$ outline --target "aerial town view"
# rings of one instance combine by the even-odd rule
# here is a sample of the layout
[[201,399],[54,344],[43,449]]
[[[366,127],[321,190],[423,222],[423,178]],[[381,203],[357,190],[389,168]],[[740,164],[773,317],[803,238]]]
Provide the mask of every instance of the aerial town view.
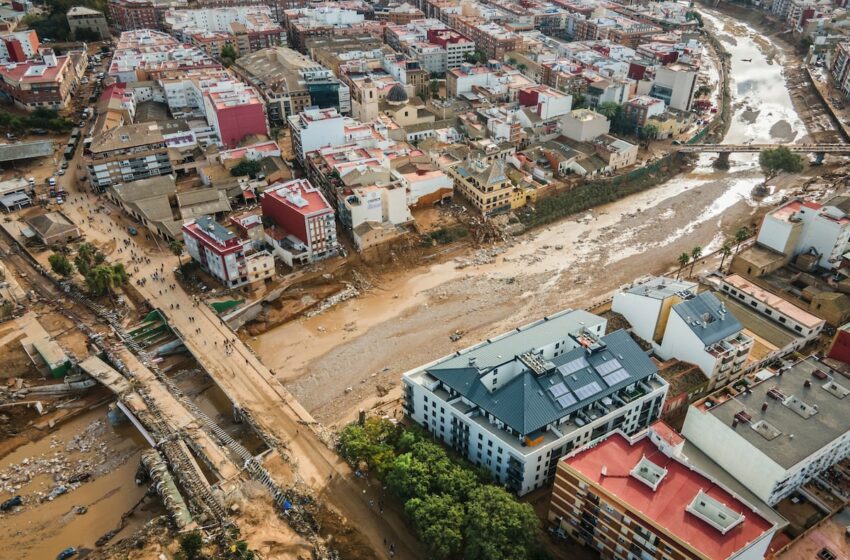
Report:
[[0,0],[0,560],[771,560],[850,560],[850,5],[835,0]]

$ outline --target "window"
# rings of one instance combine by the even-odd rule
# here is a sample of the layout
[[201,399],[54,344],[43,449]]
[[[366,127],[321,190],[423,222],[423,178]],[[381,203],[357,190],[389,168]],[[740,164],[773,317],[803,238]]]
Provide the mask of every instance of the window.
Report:
[[478,435],[478,439],[481,440],[483,440],[483,436],[480,432]]

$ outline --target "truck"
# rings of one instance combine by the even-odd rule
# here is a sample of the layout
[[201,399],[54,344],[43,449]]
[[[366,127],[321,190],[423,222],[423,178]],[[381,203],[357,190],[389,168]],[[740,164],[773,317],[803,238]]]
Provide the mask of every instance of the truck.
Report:
[[73,146],[67,146],[64,152],[64,157],[66,160],[70,160],[74,158],[75,147]]

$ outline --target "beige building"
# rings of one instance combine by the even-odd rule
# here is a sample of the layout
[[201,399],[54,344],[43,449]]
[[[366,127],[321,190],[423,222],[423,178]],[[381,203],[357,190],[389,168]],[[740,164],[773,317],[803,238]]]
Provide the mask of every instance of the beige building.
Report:
[[518,195],[522,195],[521,191],[515,187],[508,177],[506,170],[506,162],[502,159],[496,159],[490,162],[480,159],[472,159],[456,167],[446,169],[446,173],[454,180],[455,192],[459,193],[475,207],[481,214],[488,216],[524,205],[513,199]]
[[101,39],[109,39],[111,35],[106,17],[102,12],[81,6],[75,6],[70,9],[66,15],[70,29],[76,37],[78,30],[87,30],[98,34]]

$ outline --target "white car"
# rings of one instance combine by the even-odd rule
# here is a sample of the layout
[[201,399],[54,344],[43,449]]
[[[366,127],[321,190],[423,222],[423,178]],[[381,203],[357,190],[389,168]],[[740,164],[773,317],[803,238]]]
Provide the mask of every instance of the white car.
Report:
[[63,169],[59,169],[57,173],[59,176],[63,176],[65,174],[65,170]]

